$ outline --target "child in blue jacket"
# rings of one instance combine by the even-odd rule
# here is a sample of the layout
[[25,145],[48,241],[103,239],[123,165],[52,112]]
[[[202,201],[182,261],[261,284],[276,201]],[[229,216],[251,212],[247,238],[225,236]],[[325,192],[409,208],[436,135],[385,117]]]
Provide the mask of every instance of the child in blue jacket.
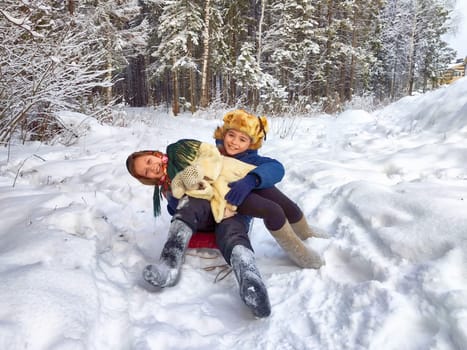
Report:
[[230,184],[230,190],[225,197],[228,202],[238,207],[237,213],[263,219],[266,227],[279,244],[296,264],[305,268],[320,268],[324,263],[318,254],[305,246],[302,241],[312,237],[321,237],[319,233],[311,229],[301,209],[275,186],[284,176],[284,166],[276,160],[268,157],[260,156],[257,151],[262,145],[268,131],[268,125],[266,117],[256,117],[242,110],[236,110],[226,114],[223,119],[224,124],[216,129],[214,135],[218,148],[222,154],[256,166],[256,168],[251,171],[243,178]]

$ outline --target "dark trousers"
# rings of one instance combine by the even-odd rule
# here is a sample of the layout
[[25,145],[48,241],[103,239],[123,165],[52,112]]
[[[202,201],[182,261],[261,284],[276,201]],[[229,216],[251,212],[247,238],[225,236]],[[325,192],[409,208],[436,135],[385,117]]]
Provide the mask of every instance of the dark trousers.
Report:
[[195,232],[199,231],[204,232],[215,232],[216,236],[216,242],[225,260],[230,264],[230,258],[233,247],[238,244],[253,250],[248,234],[250,221],[249,217],[262,218],[267,229],[275,231],[284,226],[286,219],[291,223],[297,222],[302,218],[303,213],[296,203],[291,200],[276,187],[271,187],[265,189],[255,190],[250,193],[238,208],[238,214],[232,217],[225,219],[221,223],[216,223],[212,214],[210,202],[206,200],[185,196],[180,200],[173,219],[178,219],[184,222]]
[[216,236],[216,242],[226,262],[230,263],[230,256],[235,245],[242,245],[249,249],[253,250],[248,234],[249,228],[250,218],[239,214],[229,218],[225,219],[221,223],[216,223],[212,214],[210,202],[207,200],[184,196],[179,202],[178,206],[172,220],[177,219],[183,221],[192,229],[195,234],[197,231],[206,232],[214,232]]
[[303,213],[296,203],[290,199],[278,189],[275,187],[270,187],[270,188],[255,190],[251,192],[237,210],[239,214],[241,214],[258,218],[262,218],[266,227],[270,230],[275,231],[281,228],[287,219],[291,223],[296,223],[302,218]]

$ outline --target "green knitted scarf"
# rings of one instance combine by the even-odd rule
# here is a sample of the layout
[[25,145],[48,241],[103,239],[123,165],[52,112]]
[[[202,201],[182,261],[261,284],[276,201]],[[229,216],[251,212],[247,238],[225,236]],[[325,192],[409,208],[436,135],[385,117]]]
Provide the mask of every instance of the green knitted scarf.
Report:
[[[191,165],[198,155],[201,141],[190,139],[183,139],[167,146],[166,152],[168,157],[167,174],[171,182],[177,174],[188,166]],[[154,190],[153,199],[154,216],[159,216],[161,212],[160,202],[162,195],[166,196],[167,195],[164,190],[161,185],[156,185]]]

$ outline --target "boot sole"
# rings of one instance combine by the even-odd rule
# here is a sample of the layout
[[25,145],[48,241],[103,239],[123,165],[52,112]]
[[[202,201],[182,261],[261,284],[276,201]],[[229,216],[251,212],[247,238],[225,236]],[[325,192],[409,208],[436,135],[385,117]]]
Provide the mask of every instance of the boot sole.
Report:
[[240,289],[240,295],[242,299],[245,304],[253,313],[257,317],[261,318],[268,317],[271,313],[271,307],[266,287],[259,277],[251,272],[247,271],[242,278],[242,285]]

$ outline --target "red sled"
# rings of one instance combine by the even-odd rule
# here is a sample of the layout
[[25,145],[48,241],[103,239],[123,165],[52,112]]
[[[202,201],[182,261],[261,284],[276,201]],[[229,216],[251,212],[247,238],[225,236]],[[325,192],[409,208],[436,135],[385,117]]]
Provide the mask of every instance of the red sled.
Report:
[[188,244],[188,248],[195,249],[219,249],[216,243],[216,239],[215,234],[214,232],[197,232],[192,235],[192,236]]

